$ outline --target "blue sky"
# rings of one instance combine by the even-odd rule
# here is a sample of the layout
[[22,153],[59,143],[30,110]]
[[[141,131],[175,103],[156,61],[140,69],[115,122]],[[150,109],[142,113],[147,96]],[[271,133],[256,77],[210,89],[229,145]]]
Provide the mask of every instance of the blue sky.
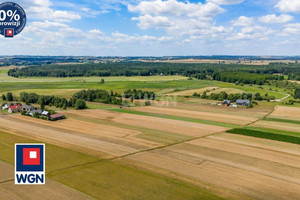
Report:
[[14,0],[23,7],[27,14],[28,22],[22,33],[11,39],[0,38],[0,55],[54,55],[99,56],[165,56],[210,55],[300,55],[300,20],[300,0],[203,0],[199,1],[155,0],[132,0],[126,1],[118,0]]

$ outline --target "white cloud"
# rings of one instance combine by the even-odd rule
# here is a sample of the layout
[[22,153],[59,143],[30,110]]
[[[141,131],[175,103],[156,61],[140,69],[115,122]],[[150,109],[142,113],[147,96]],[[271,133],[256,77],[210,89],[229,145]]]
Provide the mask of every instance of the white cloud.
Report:
[[283,31],[284,35],[292,35],[290,34],[295,35],[300,34],[300,23],[291,23],[293,24],[289,24],[284,27],[286,27]]
[[224,12],[224,9],[213,3],[209,2],[204,4],[200,3],[180,2],[176,0],[170,0],[164,1],[160,0],[157,0],[153,1],[143,1],[137,5],[135,6],[129,4],[127,9],[131,12],[138,12],[142,14],[147,14],[151,15],[152,14],[160,16],[162,15],[185,16],[192,17],[196,17],[200,19],[210,18]]
[[69,22],[74,20],[78,20],[81,19],[81,16],[77,14],[72,13],[67,11],[54,11],[53,14],[53,19],[54,21],[63,22]]
[[247,27],[243,27],[240,32],[239,32],[228,38],[230,40],[236,40],[251,39],[262,40],[266,40],[270,38],[268,36],[274,33],[275,31],[267,27],[257,26],[249,26]]
[[214,3],[210,2],[204,3],[198,3],[182,2],[174,0],[169,0],[165,1],[159,0],[153,1],[143,1],[136,5],[128,5],[128,10],[131,12],[138,12],[141,16],[137,17],[133,17],[132,20],[138,20],[138,26],[142,29],[148,29],[152,28],[165,30],[169,36],[178,38],[178,40],[187,41],[185,37],[203,38],[208,37],[213,37],[217,38],[217,34],[223,34],[224,32],[228,32],[228,30],[222,26],[215,26],[212,20],[213,17],[224,12],[224,9],[223,9]]
[[274,6],[284,12],[289,12],[300,13],[300,1],[298,0],[281,0]]
[[294,20],[294,17],[290,15],[282,14],[278,16],[277,17],[274,13],[273,15],[269,15],[263,16],[259,18],[259,21],[270,24],[273,23],[286,23],[291,21]]
[[233,25],[236,26],[249,26],[254,24],[254,18],[247,17],[243,16],[241,16],[235,21],[233,21]]
[[168,27],[172,24],[167,17],[163,16],[156,16],[154,17],[148,14],[146,14],[146,15],[138,17],[135,17],[131,19],[133,20],[137,20],[139,21],[138,25],[141,29],[158,28]]
[[242,3],[244,0],[207,0],[210,2],[217,3],[215,4],[222,5],[230,5]]
[[80,15],[76,13],[64,10],[56,10],[52,8],[53,4],[50,0],[16,0],[15,2],[20,4],[24,9],[29,19],[40,20],[51,20],[59,22],[69,22],[73,20],[77,20],[82,19]]

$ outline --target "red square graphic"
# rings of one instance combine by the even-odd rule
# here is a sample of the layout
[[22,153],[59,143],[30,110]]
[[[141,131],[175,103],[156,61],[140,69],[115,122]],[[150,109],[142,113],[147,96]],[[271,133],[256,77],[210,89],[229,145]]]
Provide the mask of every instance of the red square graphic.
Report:
[[13,36],[13,30],[11,29],[6,29],[6,35],[9,36]]
[[40,149],[38,148],[24,148],[23,151],[23,165],[40,165]]

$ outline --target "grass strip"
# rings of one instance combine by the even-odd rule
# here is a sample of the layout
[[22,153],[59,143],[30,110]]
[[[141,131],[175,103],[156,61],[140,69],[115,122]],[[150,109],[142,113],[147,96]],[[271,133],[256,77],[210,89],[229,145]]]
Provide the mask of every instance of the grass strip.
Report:
[[229,133],[248,136],[260,138],[273,140],[278,141],[286,142],[296,144],[300,144],[300,137],[295,137],[295,136],[279,134],[270,132],[266,132],[255,130],[248,129],[242,128],[236,128],[225,132]]
[[283,119],[277,118],[265,118],[262,120],[267,121],[279,122],[286,123],[296,124],[300,125],[300,121],[294,120]]

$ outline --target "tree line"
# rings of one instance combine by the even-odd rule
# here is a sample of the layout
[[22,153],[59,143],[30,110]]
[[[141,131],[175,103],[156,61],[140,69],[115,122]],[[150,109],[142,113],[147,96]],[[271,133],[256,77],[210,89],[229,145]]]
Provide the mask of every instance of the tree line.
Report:
[[153,92],[149,91],[145,91],[133,89],[134,90],[129,89],[124,91],[124,98],[136,99],[140,99],[155,100],[156,96],[157,95]]
[[12,69],[8,71],[8,76],[19,77],[68,77],[91,76],[141,76],[164,75],[175,75],[192,76],[205,75],[212,76],[214,73],[227,71],[230,72],[246,72],[254,74],[279,74],[288,75],[291,79],[296,77],[293,75],[300,73],[300,64],[281,64],[281,63],[257,66],[250,65],[230,64],[192,63],[175,63],[153,62],[117,62],[115,63],[97,63],[99,64],[92,63],[80,64],[58,65],[54,64],[50,65],[36,66],[32,66],[24,68]]
[[269,80],[283,80],[284,78],[283,76],[271,75],[262,74],[258,74],[246,72],[217,72],[219,73],[215,73],[212,75],[212,79],[215,80],[224,82],[235,83],[252,84],[263,85]]
[[268,101],[273,100],[276,98],[273,96],[269,96],[267,92],[263,97],[260,93],[254,93],[256,94],[250,93],[241,93],[229,94],[223,91],[219,93],[215,93],[207,94],[207,91],[205,91],[202,95],[197,93],[194,93],[193,96],[195,97],[199,97],[203,99],[208,99],[221,101],[225,100],[229,100],[232,102],[236,102],[237,99],[249,100],[251,101],[255,100],[256,101],[261,101],[266,100]]
[[90,90],[83,90],[76,93],[75,93],[71,99],[71,101],[76,101],[77,99],[81,99],[92,102],[98,102],[108,104],[122,105],[122,96],[116,92],[112,91],[112,90],[109,92],[105,90],[98,89],[94,90],[88,89]]
[[66,98],[63,98],[52,95],[39,95],[35,93],[20,92],[20,100],[25,103],[28,104],[34,104],[36,103],[40,105],[40,109],[43,111],[46,105],[50,106],[54,106],[57,108],[67,109],[69,107],[73,107],[77,109],[82,109],[86,108],[86,104],[85,101],[82,105],[82,100],[78,99],[74,100],[74,99],[67,100]]
[[132,102],[136,99],[142,99],[153,100],[156,98],[156,94],[154,92],[150,91],[146,91],[133,89],[134,90],[129,89],[124,91],[123,96],[120,94],[112,90],[109,92],[105,90],[97,89],[94,90],[90,89],[88,90],[83,90],[78,92],[74,94],[71,100],[79,99],[83,99],[87,101],[104,103],[109,104],[122,105],[123,101],[123,97],[126,98],[130,98]]

